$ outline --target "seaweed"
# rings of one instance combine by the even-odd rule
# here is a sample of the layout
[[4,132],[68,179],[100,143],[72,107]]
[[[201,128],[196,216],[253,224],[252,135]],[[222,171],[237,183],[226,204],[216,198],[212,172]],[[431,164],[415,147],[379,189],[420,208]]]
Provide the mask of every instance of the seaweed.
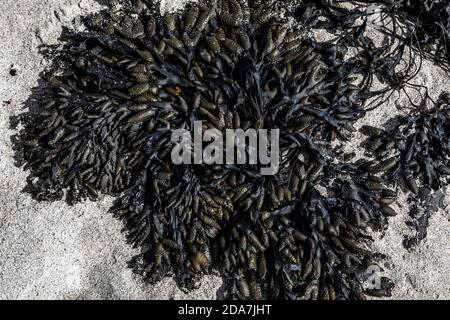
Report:
[[[227,299],[364,299],[366,295],[389,296],[393,283],[382,277],[378,288],[367,287],[369,269],[379,264],[378,255],[371,250],[371,230],[384,231],[395,212],[390,206],[398,196],[393,187],[402,186],[416,195],[422,189],[441,190],[448,185],[450,141],[449,102],[445,95],[435,103],[427,96],[422,105],[409,107],[407,115],[394,118],[389,124],[394,129],[362,128],[371,137],[365,144],[370,159],[355,161],[341,147],[352,138],[356,123],[365,119],[367,112],[383,104],[395,90],[418,89],[410,83],[420,68],[420,59],[425,51],[440,62],[445,55],[445,36],[429,25],[430,16],[449,5],[444,1],[425,8],[417,0],[404,10],[405,1],[300,1],[204,1],[189,4],[181,12],[160,14],[154,1],[129,0],[118,5],[112,0],[107,9],[85,18],[86,31],[65,31],[62,37],[63,45],[48,52],[54,63],[45,75],[46,87],[38,93],[37,107],[19,117],[24,127],[17,137],[16,147],[18,163],[30,172],[28,191],[40,201],[57,201],[65,197],[70,204],[108,194],[118,197],[110,211],[124,222],[128,242],[142,251],[128,265],[152,285],[167,276],[174,276],[181,288],[188,291],[197,287],[203,274],[219,273],[225,280]],[[278,172],[270,176],[260,174],[260,164],[174,164],[171,158],[173,147],[172,132],[181,128],[194,133],[196,121],[202,121],[203,128],[224,132],[228,129],[280,129],[280,163]],[[385,37],[380,45],[370,36],[368,27],[374,14],[367,6],[381,4],[381,30]],[[315,29],[326,30],[335,36],[331,41],[318,41],[313,33]],[[428,213],[418,224],[418,239],[423,239]],[[430,35],[442,45],[436,49],[424,49]],[[436,21],[443,22],[447,17],[442,13]]]

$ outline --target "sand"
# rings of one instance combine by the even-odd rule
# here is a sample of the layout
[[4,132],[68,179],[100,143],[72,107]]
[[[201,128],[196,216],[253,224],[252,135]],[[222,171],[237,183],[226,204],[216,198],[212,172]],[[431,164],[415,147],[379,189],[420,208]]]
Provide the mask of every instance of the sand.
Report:
[[[178,289],[172,279],[168,279],[155,286],[146,285],[127,268],[127,262],[137,251],[128,246],[121,231],[122,225],[107,212],[112,202],[112,198],[104,197],[97,202],[87,202],[71,207],[63,202],[51,203],[39,203],[31,199],[30,195],[22,191],[26,184],[27,173],[14,165],[11,137],[17,132],[10,128],[10,117],[21,113],[33,87],[38,85],[39,74],[48,63],[38,52],[37,47],[42,44],[56,44],[62,27],[76,24],[78,16],[100,9],[100,5],[93,0],[1,0],[0,5],[0,170],[2,174],[0,180],[0,299],[215,299],[222,280],[216,277],[205,277],[200,289],[185,295]],[[450,197],[448,193],[446,200],[446,207],[431,218],[428,238],[424,244],[414,252],[409,252],[402,247],[403,236],[409,232],[405,223],[407,219],[407,208],[403,200],[398,203],[399,216],[391,219],[389,228],[385,235],[376,235],[375,249],[389,256],[385,264],[386,274],[396,282],[393,299],[450,299]],[[428,87],[435,97],[441,90],[450,88],[449,78],[438,68],[429,63],[424,66],[417,80]],[[396,112],[394,98],[390,102],[368,117],[373,124],[380,124]],[[178,8],[186,0],[174,1],[165,1],[164,9]],[[353,146],[356,146],[361,137],[356,136]],[[11,68],[18,74],[11,76]]]

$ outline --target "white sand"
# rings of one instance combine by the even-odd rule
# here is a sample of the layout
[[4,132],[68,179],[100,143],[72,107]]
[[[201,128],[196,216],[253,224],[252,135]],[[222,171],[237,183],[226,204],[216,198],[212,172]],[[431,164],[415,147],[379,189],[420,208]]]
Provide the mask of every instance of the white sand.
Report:
[[[126,266],[126,262],[137,252],[129,247],[120,231],[122,225],[107,212],[113,199],[103,198],[97,203],[88,202],[70,207],[63,202],[51,203],[38,203],[21,190],[26,186],[27,173],[14,165],[11,137],[16,131],[9,129],[9,117],[22,113],[23,104],[31,93],[31,89],[38,84],[39,74],[48,64],[38,52],[37,46],[43,43],[56,43],[62,25],[70,26],[75,17],[100,8],[93,0],[1,0],[0,5],[0,171],[2,175],[0,179],[0,299],[167,299],[171,298],[214,299],[221,280],[213,277],[206,278],[200,289],[186,296],[176,288],[174,281],[169,279],[154,287],[145,285]],[[399,216],[391,220],[389,229],[385,237],[377,240],[375,247],[390,257],[386,274],[397,283],[393,298],[406,299],[435,298],[450,298],[450,197],[447,197],[447,208],[432,217],[427,241],[417,252],[409,253],[402,246],[403,235],[408,232],[405,224],[407,213],[404,206]],[[444,89],[449,89],[449,79],[437,68],[428,63],[417,80],[429,87],[434,95]],[[374,124],[383,123],[388,115],[394,114],[393,102],[372,114],[370,118]],[[12,77],[9,73],[11,65],[18,69],[18,76]],[[168,1],[168,9],[179,6],[179,1]]]

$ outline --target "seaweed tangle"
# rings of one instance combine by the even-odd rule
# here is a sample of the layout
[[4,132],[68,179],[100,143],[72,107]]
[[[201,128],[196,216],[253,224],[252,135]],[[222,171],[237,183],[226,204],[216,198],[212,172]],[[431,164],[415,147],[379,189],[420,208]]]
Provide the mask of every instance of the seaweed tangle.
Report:
[[412,234],[404,237],[403,245],[409,250],[414,250],[424,242],[428,234],[429,220],[435,213],[444,208],[445,193],[445,189],[441,191],[433,192],[428,188],[425,187],[420,189],[419,197],[413,197],[408,200],[412,203],[409,214],[411,219],[406,224],[412,229]]
[[375,163],[366,164],[364,169],[372,173],[383,173],[385,182],[396,184],[400,182],[412,193],[419,194],[419,184],[437,191],[449,184],[450,169],[448,165],[450,160],[450,145],[449,141],[450,131],[450,105],[447,97],[443,97],[431,110],[425,108],[412,111],[406,116],[393,117],[387,125],[393,128],[386,130],[365,126],[361,130],[370,137],[364,144],[370,155],[376,158]]
[[[386,124],[387,130],[366,126],[362,127],[362,131],[371,137],[362,144],[367,150],[368,154],[373,160],[363,164],[362,170],[377,174],[381,174],[385,183],[395,186],[400,186],[404,192],[412,194],[408,199],[412,204],[410,212],[411,221],[407,223],[415,231],[415,236],[406,238],[404,244],[406,248],[413,249],[423,242],[427,234],[428,222],[431,216],[441,208],[446,189],[450,180],[450,108],[448,96],[444,94],[433,108],[429,109],[424,106],[411,112],[406,116],[395,117]],[[396,199],[391,197],[384,197],[382,201],[386,210],[393,211],[390,206]]]
[[387,36],[391,42],[398,40],[397,44],[402,47],[408,45],[423,57],[433,60],[438,65],[448,71],[450,66],[449,40],[450,32],[450,0],[371,0],[367,1],[349,0],[307,0],[296,7],[297,15],[305,15],[306,20],[312,28],[327,29],[334,33],[339,32],[346,33],[355,28],[356,26],[366,28],[368,24]]
[[[398,194],[389,188],[403,179],[412,191],[416,193],[417,181],[430,188],[438,189],[448,184],[449,121],[448,104],[444,99],[431,110],[414,110],[410,115],[398,120],[401,125],[391,132],[375,128],[369,129],[373,141],[367,144],[373,159],[352,162],[352,155],[342,152],[342,144],[351,139],[357,121],[364,119],[367,112],[383,103],[390,92],[406,86],[418,67],[413,61],[398,69],[405,61],[406,45],[386,43],[379,47],[365,33],[368,15],[323,1],[288,3],[284,1],[254,1],[234,0],[189,4],[180,12],[161,15],[153,1],[136,0],[110,4],[108,8],[85,19],[86,31],[65,31],[62,45],[51,53],[55,63],[46,75],[47,87],[39,95],[37,108],[19,117],[24,126],[17,138],[17,157],[29,172],[29,191],[40,201],[55,201],[65,197],[72,204],[104,194],[118,196],[111,213],[124,221],[129,243],[142,249],[129,266],[151,284],[173,275],[181,288],[187,290],[197,287],[202,275],[218,272],[225,280],[228,298],[241,299],[364,299],[365,295],[388,296],[393,285],[389,279],[381,278],[379,288],[368,287],[370,267],[379,264],[380,257],[372,252],[370,230],[385,230],[388,217],[396,214],[390,206]],[[261,175],[259,165],[223,165],[213,164],[175,165],[171,159],[173,129],[194,130],[194,122],[202,120],[204,129],[280,129],[280,167],[274,176]],[[311,34],[314,28],[332,30],[338,37],[333,41],[319,42]],[[373,90],[374,78],[385,84],[382,89]],[[353,48],[359,48],[359,55],[346,55]],[[356,26],[356,17],[366,19]],[[327,16],[328,22],[316,17]]]

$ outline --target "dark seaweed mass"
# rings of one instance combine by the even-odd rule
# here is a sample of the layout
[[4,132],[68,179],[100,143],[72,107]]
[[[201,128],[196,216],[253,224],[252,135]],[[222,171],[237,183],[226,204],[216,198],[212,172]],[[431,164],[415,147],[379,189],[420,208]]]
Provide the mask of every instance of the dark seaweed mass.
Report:
[[[449,102],[445,95],[436,104],[426,97],[422,105],[405,106],[409,114],[393,119],[384,130],[366,126],[362,130],[371,137],[364,145],[367,150],[367,158],[353,161],[353,155],[344,152],[343,144],[351,138],[357,121],[363,119],[368,111],[382,104],[393,90],[411,87],[409,81],[421,65],[404,57],[429,55],[447,64],[448,1],[434,1],[434,6],[424,7],[423,1],[371,1],[343,1],[353,6],[341,6],[332,1],[253,1],[235,0],[189,4],[183,12],[161,16],[151,0],[110,2],[108,9],[86,18],[87,31],[63,33],[64,45],[52,53],[54,64],[45,77],[47,85],[38,95],[36,109],[20,117],[24,127],[18,136],[17,156],[30,172],[29,189],[38,200],[53,201],[66,197],[71,204],[90,198],[95,201],[100,193],[119,197],[111,211],[124,222],[130,244],[142,249],[129,265],[151,284],[173,275],[182,289],[194,289],[204,274],[220,273],[226,282],[226,297],[241,299],[364,299],[365,295],[383,296],[391,294],[392,282],[382,277],[380,288],[367,287],[370,267],[379,264],[379,256],[371,251],[370,230],[385,230],[388,216],[397,215],[391,205],[397,198],[397,187],[407,186],[414,195],[422,189],[432,191],[448,186],[450,150]],[[206,129],[280,129],[280,170],[275,176],[262,176],[257,165],[173,165],[171,134],[174,129],[192,129],[195,120],[202,120]],[[387,39],[378,47],[366,33],[370,15],[369,4],[381,5],[382,25],[405,26],[394,36],[384,29]],[[328,30],[335,39],[319,43],[311,33],[316,29]],[[381,89],[373,90],[374,80],[381,82]],[[430,27],[430,19],[440,22]]]

